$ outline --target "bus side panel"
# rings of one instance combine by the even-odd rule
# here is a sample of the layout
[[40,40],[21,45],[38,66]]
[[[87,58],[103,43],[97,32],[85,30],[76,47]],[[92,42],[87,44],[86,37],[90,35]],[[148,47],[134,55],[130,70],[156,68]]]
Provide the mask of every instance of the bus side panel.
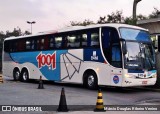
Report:
[[14,66],[18,67],[18,64],[14,62],[11,58],[9,53],[4,52],[3,55],[3,60],[2,64],[3,68],[2,66],[3,75],[6,76],[13,77],[13,69],[16,67]]
[[84,49],[80,49],[78,50],[69,50],[67,54],[61,55],[61,77],[62,81],[74,83],[83,83],[83,75],[86,70],[91,69],[96,72],[98,80],[98,85],[109,85],[111,84],[110,71],[110,65],[104,63],[104,60],[101,54],[99,49],[90,49],[82,50]]
[[33,52],[25,52],[15,53],[11,53],[11,56],[15,63],[19,63],[23,69],[23,67],[25,67],[29,70],[30,78],[31,79],[35,79],[39,77],[40,75],[44,76],[44,79],[51,80],[59,81],[60,79],[60,55],[63,54],[64,54],[68,51],[62,50],[60,51],[49,51]]
[[61,55],[61,80],[67,82],[78,83],[82,83],[82,75],[83,75],[81,70],[83,61],[83,49],[74,49],[76,50],[72,49],[74,50],[69,50],[68,53]]

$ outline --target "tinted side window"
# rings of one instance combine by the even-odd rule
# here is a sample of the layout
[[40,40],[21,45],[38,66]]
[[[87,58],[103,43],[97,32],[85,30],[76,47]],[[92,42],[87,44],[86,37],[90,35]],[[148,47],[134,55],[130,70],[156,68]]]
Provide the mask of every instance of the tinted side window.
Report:
[[98,32],[94,32],[92,33],[91,34],[91,46],[94,47],[99,47],[99,36]]
[[25,49],[27,50],[31,50],[32,51],[36,49],[36,43],[35,39],[26,39],[25,46],[26,46]]
[[5,41],[4,44],[4,51],[6,52],[10,52],[10,41]]
[[37,48],[35,49],[39,50],[43,50],[45,48],[44,43],[45,45],[45,39],[41,36],[39,37],[38,37],[36,42]]
[[80,47],[80,37],[79,37],[76,35],[68,35],[67,38],[67,48],[76,48]]
[[35,50],[35,40],[31,40],[31,50]]
[[49,49],[49,40],[47,35],[44,39],[44,49],[47,50]]
[[77,32],[78,36],[79,37],[81,38],[78,40],[80,43],[80,47],[84,48],[87,47],[99,47],[99,28],[95,28],[97,29],[88,29]]
[[91,29],[87,31],[88,36],[88,40],[89,44],[87,44],[91,47],[99,47],[99,28],[95,28],[97,29]]
[[31,41],[30,40],[26,40],[26,50],[30,50],[31,48]]
[[58,48],[62,48],[62,37],[55,37],[55,47]]
[[12,48],[14,53],[15,52],[17,51],[18,43],[15,39],[12,43],[13,43],[12,47],[13,46]]
[[41,40],[40,38],[40,50],[43,50],[44,48],[44,43],[45,41],[43,37]]
[[18,47],[18,51],[24,51],[25,49],[25,40],[23,39],[19,39],[21,40],[17,40],[18,44],[17,49]]
[[55,40],[54,36],[51,36],[51,38],[49,38],[49,48],[51,49],[55,48]]
[[82,33],[82,37],[81,42],[82,47],[86,47],[87,45],[87,41],[88,37],[86,33]]

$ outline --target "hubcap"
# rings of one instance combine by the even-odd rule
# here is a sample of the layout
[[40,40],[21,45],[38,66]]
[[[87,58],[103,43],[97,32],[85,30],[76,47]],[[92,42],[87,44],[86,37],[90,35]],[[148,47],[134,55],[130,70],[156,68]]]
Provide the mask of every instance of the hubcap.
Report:
[[20,74],[18,71],[17,72],[16,70],[15,76],[18,81]]
[[88,84],[89,86],[93,86],[94,82],[94,76],[92,75],[91,74],[88,78]]
[[27,73],[25,71],[23,74],[23,80],[27,80]]

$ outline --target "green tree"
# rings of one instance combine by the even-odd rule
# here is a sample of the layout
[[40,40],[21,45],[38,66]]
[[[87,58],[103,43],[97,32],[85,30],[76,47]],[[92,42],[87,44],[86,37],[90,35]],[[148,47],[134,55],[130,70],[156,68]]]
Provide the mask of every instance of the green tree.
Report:
[[26,30],[23,34],[24,35],[31,35],[31,33],[30,32]]
[[160,10],[154,7],[154,11],[148,16],[150,19],[153,18],[158,18],[158,17],[160,14]]
[[137,20],[142,20],[147,19],[149,18],[141,14],[140,14],[138,15],[137,16]]
[[107,15],[107,16],[102,17],[100,16],[97,22],[97,24],[101,24],[110,23],[124,23],[124,19],[123,12],[121,11],[117,11],[114,13],[113,11],[112,13]]
[[124,19],[124,23],[127,24],[132,25],[136,25],[136,24],[133,18],[131,17],[127,17]]
[[[154,10],[150,15],[146,16],[145,16],[141,14],[137,15],[135,20],[134,18],[133,20],[133,17],[132,16],[128,17],[124,17],[123,14],[123,12],[121,11],[111,12],[113,13],[106,15],[108,16],[100,16],[96,23],[92,22],[94,21],[89,20],[85,20],[82,22],[71,21],[71,26],[84,26],[92,24],[98,24],[113,23],[123,23],[132,25],[136,25],[137,20],[141,20],[153,18],[157,18],[160,14],[160,10],[159,10],[156,8],[154,8]],[[135,0],[136,2],[140,2],[142,0]]]
[[0,31],[0,40],[4,39],[5,37],[5,35],[3,31]]
[[88,19],[86,19],[82,22],[78,22],[74,21],[69,22],[71,23],[71,26],[85,26],[89,25],[94,24],[94,22]]
[[106,19],[106,16],[102,17],[100,15],[98,22],[97,20],[97,24],[103,24],[108,23]]
[[6,36],[5,34],[6,37],[15,36],[15,37],[23,35],[22,34],[22,32],[20,28],[18,26],[17,28],[13,28],[15,29],[11,32],[10,31],[6,31]]
[[111,14],[107,15],[107,23],[124,23],[124,19],[123,12],[121,11],[117,11],[114,13],[113,11]]

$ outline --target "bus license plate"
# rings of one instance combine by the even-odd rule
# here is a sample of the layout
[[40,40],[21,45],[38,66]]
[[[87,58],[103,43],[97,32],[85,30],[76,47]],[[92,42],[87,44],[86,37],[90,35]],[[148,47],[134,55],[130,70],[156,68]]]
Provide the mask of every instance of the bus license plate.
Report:
[[142,81],[142,84],[147,84],[147,81]]

